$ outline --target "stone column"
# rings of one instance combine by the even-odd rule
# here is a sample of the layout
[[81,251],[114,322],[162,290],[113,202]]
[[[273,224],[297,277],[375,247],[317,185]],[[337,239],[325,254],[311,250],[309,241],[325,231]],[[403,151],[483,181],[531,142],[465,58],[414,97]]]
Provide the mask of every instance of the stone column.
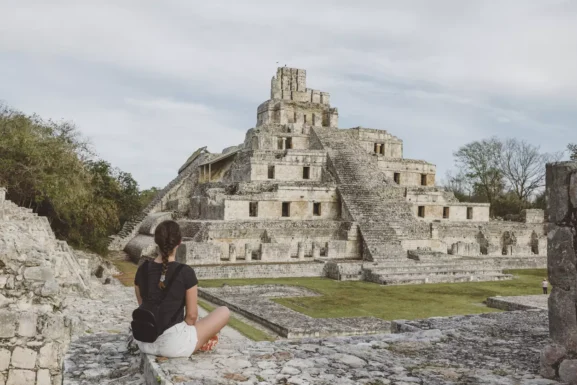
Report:
[[251,261],[252,259],[252,248],[250,244],[248,243],[246,243],[245,246],[245,262]]
[[298,259],[300,260],[304,260],[305,258],[305,243],[303,242],[299,242],[298,245]]
[[236,248],[235,244],[231,243],[230,245],[229,243],[229,262],[236,262]]
[[549,332],[553,343],[545,348],[541,354],[540,372],[543,377],[550,378],[560,377],[561,381],[577,385],[577,359],[565,359],[566,356],[575,357],[577,350],[577,288],[576,250],[577,240],[577,162],[561,162],[547,165],[546,176],[547,192],[547,201],[546,222],[548,237],[548,269],[549,281],[553,287],[548,303],[549,311]]

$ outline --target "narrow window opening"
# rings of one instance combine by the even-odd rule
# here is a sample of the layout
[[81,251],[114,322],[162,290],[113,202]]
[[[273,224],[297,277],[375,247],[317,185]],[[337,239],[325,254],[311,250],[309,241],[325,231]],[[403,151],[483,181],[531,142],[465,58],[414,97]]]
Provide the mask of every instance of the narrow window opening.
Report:
[[427,186],[427,175],[425,174],[421,174],[421,185],[423,186]]
[[450,208],[448,207],[444,207],[443,210],[443,217],[444,219],[448,219],[450,214]]
[[258,217],[258,202],[249,202],[249,216],[252,217]]
[[303,114],[304,124],[307,124],[307,115],[305,114]]
[[282,217],[290,217],[290,202],[282,202]]
[[320,216],[321,214],[321,204],[320,202],[317,202],[313,203],[313,215],[316,216]]
[[374,153],[378,153],[378,144],[376,143],[374,143]]
[[401,177],[400,173],[394,173],[394,179],[395,183],[400,184],[400,177]]
[[286,138],[286,149],[291,149],[293,148],[292,143],[293,145],[292,141],[292,138]]
[[472,218],[473,220],[473,209],[472,207],[468,207],[467,210],[467,219],[471,220]]
[[293,117],[294,123],[297,123],[297,111],[296,113],[295,111],[293,116],[295,117]]
[[425,206],[418,206],[418,216],[422,218],[426,217],[425,216]]
[[385,144],[381,144],[380,150],[380,154],[383,155],[385,155]]
[[273,165],[269,166],[268,167],[268,179],[274,179],[275,177],[275,166]]
[[310,179],[310,167],[306,166],[307,167],[303,167],[303,179]]

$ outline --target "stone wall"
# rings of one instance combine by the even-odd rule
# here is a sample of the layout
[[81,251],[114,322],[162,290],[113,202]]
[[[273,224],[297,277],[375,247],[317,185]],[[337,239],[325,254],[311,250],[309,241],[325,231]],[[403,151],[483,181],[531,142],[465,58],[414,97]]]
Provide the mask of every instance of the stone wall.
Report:
[[560,377],[562,381],[572,384],[577,384],[577,272],[576,268],[577,246],[577,162],[564,162],[547,165],[546,181],[547,185],[547,208],[546,217],[548,229],[548,268],[549,280],[553,288],[549,298],[549,332],[553,343],[545,348],[541,354],[541,375],[548,378]]
[[81,296],[88,294],[90,275],[96,269],[101,278],[105,273],[103,266],[90,260],[86,253],[80,253],[81,259],[77,258],[65,242],[56,240],[45,217],[39,217],[28,209],[21,208],[10,202],[5,200],[5,190],[0,188],[0,384],[13,385],[29,384],[44,385],[60,385],[62,381],[63,354],[67,349],[78,321],[62,314],[62,294],[72,291]]

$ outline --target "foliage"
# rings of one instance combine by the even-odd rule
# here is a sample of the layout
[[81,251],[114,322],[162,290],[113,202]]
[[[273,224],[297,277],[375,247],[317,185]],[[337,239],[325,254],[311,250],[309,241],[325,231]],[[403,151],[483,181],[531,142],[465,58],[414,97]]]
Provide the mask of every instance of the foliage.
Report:
[[457,170],[456,177],[449,173],[449,178],[445,186],[449,191],[453,191],[458,199],[464,201],[491,203],[491,216],[496,217],[503,217],[513,214],[518,214],[521,209],[540,207],[544,204],[541,197],[545,181],[545,164],[560,159],[561,153],[542,153],[539,147],[517,139],[502,140],[494,137],[490,139],[468,143],[454,153]]
[[573,160],[577,161],[577,144],[569,144],[568,146],[568,150],[570,154],[570,159]]
[[106,249],[108,236],[119,231],[121,224],[142,210],[142,198],[138,190],[138,185],[131,175],[113,168],[105,161],[96,159],[87,142],[72,123],[46,121],[35,115],[29,116],[0,104],[0,186],[8,188],[8,198],[21,206],[32,208],[41,215],[47,216],[57,237],[67,240],[73,245],[103,253]]
[[360,281],[337,281],[325,278],[240,279],[212,280],[201,280],[199,287],[220,287],[225,283],[229,285],[279,284],[299,286],[318,292],[321,296],[309,297],[281,298],[273,300],[298,312],[317,318],[372,316],[388,320],[426,318],[436,316],[446,316],[494,312],[498,310],[481,305],[488,297],[539,294],[541,290],[540,284],[542,279],[548,275],[546,269],[505,271],[515,276],[513,280],[501,281],[431,284],[391,286],[386,286]]
[[500,166],[503,149],[503,144],[498,138],[492,138],[487,140],[477,141],[467,144],[454,153],[455,160],[458,165],[461,172],[470,182],[476,194],[485,198],[488,203],[493,204],[496,199],[504,187],[504,176]]

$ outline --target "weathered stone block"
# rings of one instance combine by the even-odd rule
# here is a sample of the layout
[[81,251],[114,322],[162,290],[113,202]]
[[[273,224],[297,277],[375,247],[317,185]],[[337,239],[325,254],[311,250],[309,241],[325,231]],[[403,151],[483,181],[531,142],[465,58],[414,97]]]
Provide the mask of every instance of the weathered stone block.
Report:
[[53,279],[52,280],[46,281],[43,286],[39,294],[43,297],[51,297],[56,296],[59,292],[59,286],[57,282]]
[[23,369],[33,369],[36,363],[37,353],[33,350],[17,346],[14,350],[12,354],[11,365],[16,368]]
[[37,373],[36,385],[51,385],[51,378],[50,373],[48,369],[40,369]]
[[5,371],[8,369],[10,363],[11,353],[9,350],[5,349],[0,349],[0,372]]
[[11,369],[8,375],[8,379],[6,385],[22,385],[26,384],[26,385],[35,383],[36,375],[34,371],[29,370],[25,370]]
[[29,267],[24,270],[24,277],[26,280],[41,281],[48,281],[54,279],[54,273],[51,268],[47,267]]
[[62,315],[52,315],[46,319],[42,327],[42,334],[44,338],[51,340],[58,340],[62,339],[65,335],[68,329],[65,329],[64,318]]
[[570,228],[553,226],[549,228],[548,237],[548,269],[551,285],[563,288],[565,291],[574,286],[577,281],[576,258],[576,254],[574,248],[574,241],[573,234]]
[[16,330],[17,315],[13,312],[6,310],[2,310],[0,313],[0,338],[10,338],[15,336]]
[[556,375],[556,368],[566,355],[567,351],[564,346],[556,344],[546,346],[544,350],[540,353],[540,375],[546,378],[553,379]]
[[565,347],[570,352],[577,352],[577,317],[575,303],[574,287],[569,290],[564,290],[559,287],[554,286],[548,301],[549,309],[549,330],[552,340],[556,343]]
[[18,335],[25,337],[33,337],[36,335],[37,327],[37,317],[36,313],[30,312],[24,312],[20,314],[18,330]]
[[577,384],[577,360],[571,359],[569,360],[565,360],[560,364],[559,369],[559,376],[562,381],[571,385]]
[[571,199],[570,195],[574,188],[570,188],[575,177],[573,176],[577,169],[577,162],[560,162],[558,163],[548,164],[546,168],[547,198],[547,206],[546,217],[548,222],[553,223],[561,222],[566,219],[567,215],[570,211],[570,205]]
[[59,368],[59,345],[55,343],[48,343],[40,349],[38,357],[38,365],[40,368],[55,369]]

